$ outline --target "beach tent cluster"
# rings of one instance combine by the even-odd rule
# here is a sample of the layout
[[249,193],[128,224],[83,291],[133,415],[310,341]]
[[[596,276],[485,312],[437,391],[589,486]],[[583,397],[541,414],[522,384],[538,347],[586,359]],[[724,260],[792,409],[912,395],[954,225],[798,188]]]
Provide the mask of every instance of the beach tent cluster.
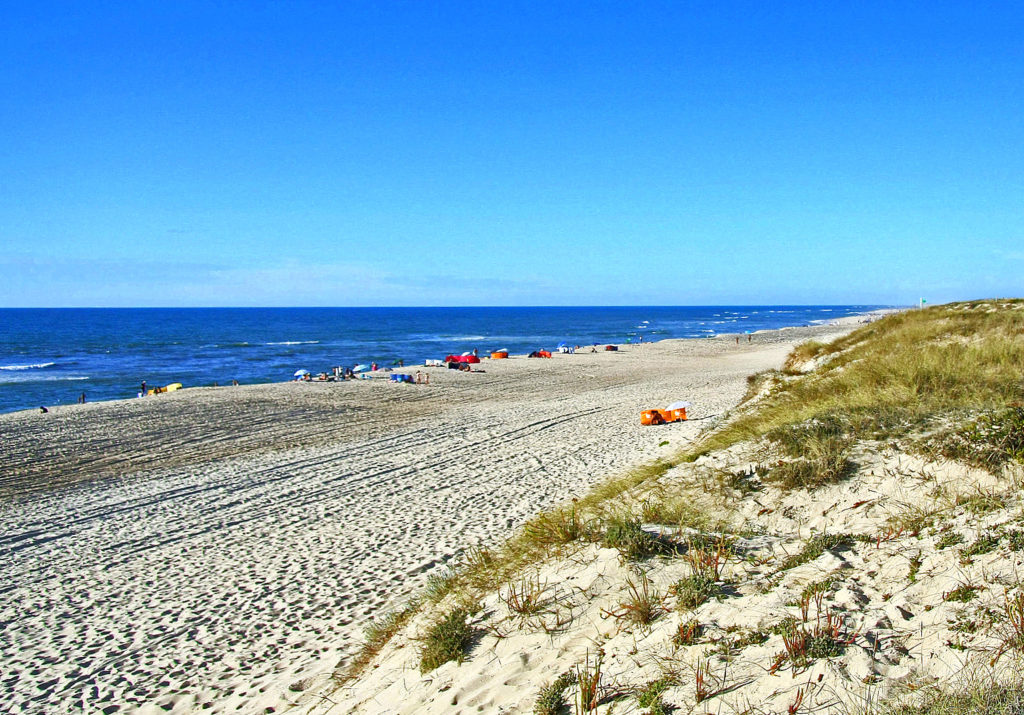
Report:
[[[302,369],[295,371],[293,378],[299,381],[322,380],[336,381],[342,379],[349,379],[354,377],[368,379],[369,373],[378,371],[378,365],[357,364],[351,368],[334,368],[333,374],[322,373],[315,378],[308,370]],[[448,354],[442,359],[426,359],[423,363],[425,367],[445,367],[465,371],[475,371],[470,367],[481,362],[476,350],[456,354]],[[579,346],[573,346],[563,340],[556,346],[557,353],[574,354]],[[510,354],[508,348],[500,348],[490,352],[489,357],[493,360],[509,359]],[[539,349],[528,353],[527,358],[552,358],[552,351]],[[390,382],[412,382],[412,379],[403,379],[408,376],[400,375],[398,379],[391,379]],[[615,351],[619,348],[612,343],[603,348],[607,351]],[[395,360],[394,365],[400,367],[404,366],[403,360]],[[392,368],[380,368],[384,372],[388,373],[391,378]],[[592,353],[598,349],[598,344],[594,343]]]

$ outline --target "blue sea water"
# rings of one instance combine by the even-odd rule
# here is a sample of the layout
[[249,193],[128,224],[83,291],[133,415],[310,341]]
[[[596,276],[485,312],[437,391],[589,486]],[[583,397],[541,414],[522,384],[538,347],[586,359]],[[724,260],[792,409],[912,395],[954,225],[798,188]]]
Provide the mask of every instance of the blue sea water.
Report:
[[143,379],[152,387],[178,381],[186,387],[228,383],[234,379],[244,384],[286,381],[300,368],[316,372],[373,361],[388,367],[400,358],[410,364],[476,349],[482,354],[503,347],[515,353],[554,348],[561,342],[583,345],[672,338],[691,338],[817,323],[872,310],[881,306],[839,306],[550,307],[486,308],[243,308],[137,309],[0,309],[0,412],[75,402],[83,391],[89,401],[135,397]]

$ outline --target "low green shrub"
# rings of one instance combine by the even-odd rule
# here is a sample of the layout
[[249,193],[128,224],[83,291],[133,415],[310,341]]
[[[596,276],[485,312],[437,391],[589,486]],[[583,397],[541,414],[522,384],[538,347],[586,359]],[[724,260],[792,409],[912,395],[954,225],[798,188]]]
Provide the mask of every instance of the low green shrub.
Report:
[[677,598],[679,607],[686,609],[695,609],[710,599],[721,595],[721,587],[709,576],[701,574],[693,574],[679,580],[672,586],[671,591]]
[[826,551],[852,545],[854,538],[847,534],[832,534],[822,533],[808,539],[801,551],[787,558],[782,565],[782,569],[786,570],[812,561],[820,556]]
[[467,623],[468,611],[462,608],[456,608],[431,627],[423,638],[421,648],[420,669],[422,673],[431,671],[449,661],[463,662],[465,656],[465,651],[472,639],[472,630]]
[[602,546],[618,549],[623,558],[632,561],[637,561],[664,552],[666,545],[653,535],[643,530],[639,519],[618,517],[613,517],[607,524],[602,540]]
[[559,715],[567,709],[567,702],[565,696],[565,690],[577,683],[577,677],[575,671],[567,671],[559,676],[554,682],[542,688],[533,710],[534,715]]

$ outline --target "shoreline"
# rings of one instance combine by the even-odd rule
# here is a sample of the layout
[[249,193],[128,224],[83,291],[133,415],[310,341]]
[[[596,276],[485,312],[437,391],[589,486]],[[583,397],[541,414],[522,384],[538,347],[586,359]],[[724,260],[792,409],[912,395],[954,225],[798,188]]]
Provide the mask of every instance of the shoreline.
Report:
[[[580,353],[538,360],[483,361],[484,374],[433,369],[430,386],[312,382],[182,390],[155,399],[111,401],[57,409],[46,415],[24,412],[0,415],[12,462],[0,487],[9,583],[19,584],[0,595],[0,617],[13,625],[2,660],[30,675],[2,689],[6,702],[39,703],[49,711],[114,705],[156,712],[227,711],[285,707],[325,682],[338,662],[352,655],[367,620],[412,595],[447,562],[475,543],[496,543],[536,513],[581,493],[601,479],[681,448],[706,423],[738,402],[750,373],[780,364],[793,345],[811,338],[826,339],[849,331],[865,317],[857,315],[849,324],[760,332],[738,345],[730,337],[668,340],[627,346],[618,352]],[[694,403],[691,421],[652,429],[639,426],[639,410],[685,398]]]
[[[886,307],[828,320],[813,320],[804,325],[786,326],[740,332],[722,332],[700,337],[670,337],[658,339],[649,339],[640,343],[602,342],[597,344],[601,346],[609,344],[627,347],[643,344],[653,344],[670,340],[711,340],[732,338],[737,336],[770,334],[775,332],[799,329],[813,329],[832,326],[849,325],[853,322],[870,322],[871,316],[878,316],[909,309],[903,308]],[[69,409],[79,410],[90,405],[132,401],[140,398],[126,397],[101,398],[81,403],[70,402],[42,403],[48,412],[62,411]],[[261,382],[245,382],[235,385],[229,383],[208,385],[184,385],[183,390],[220,389],[243,386],[247,387],[286,384],[294,380],[284,380]],[[0,419],[8,415],[16,415],[24,413],[40,413],[40,406],[35,405],[24,408],[0,412]],[[382,367],[380,371],[391,372],[425,367],[423,363],[411,363],[402,367]],[[311,371],[315,374],[325,370],[329,375],[331,367]],[[580,350],[590,348],[589,343]],[[155,382],[148,387],[156,387]],[[516,353],[513,357],[521,356]],[[869,321],[863,320],[867,316]]]

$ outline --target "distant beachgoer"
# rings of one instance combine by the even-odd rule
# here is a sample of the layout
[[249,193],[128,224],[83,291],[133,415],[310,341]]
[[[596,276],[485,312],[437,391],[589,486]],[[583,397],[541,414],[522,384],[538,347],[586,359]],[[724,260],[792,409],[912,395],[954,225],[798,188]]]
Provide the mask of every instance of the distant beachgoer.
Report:
[[219,387],[219,382],[215,381],[214,380],[213,386],[215,387]]
[[398,362],[398,366],[400,367],[404,367],[404,359],[399,359]]
[[142,396],[146,396],[147,392],[147,383],[144,379],[141,384],[141,392]]
[[749,344],[752,340],[752,336],[748,334],[748,342]]
[[423,384],[429,385],[429,373],[424,373],[423,376],[424,380]]
[[78,398],[78,403],[81,404],[85,404],[86,402],[86,395],[83,391]]
[[418,370],[415,374],[414,380],[415,384],[422,384],[423,378],[423,374],[419,371]]
[[238,386],[239,384],[239,382],[235,379],[232,380],[232,385],[234,386]]
[[478,357],[478,352],[477,348],[474,348],[472,352],[474,357]]
[[40,406],[41,413],[48,413],[48,409],[44,406]]
[[736,336],[735,340],[737,345],[739,344],[739,336]]
[[372,362],[371,365],[371,371],[377,371],[378,369],[378,365],[374,362]]

